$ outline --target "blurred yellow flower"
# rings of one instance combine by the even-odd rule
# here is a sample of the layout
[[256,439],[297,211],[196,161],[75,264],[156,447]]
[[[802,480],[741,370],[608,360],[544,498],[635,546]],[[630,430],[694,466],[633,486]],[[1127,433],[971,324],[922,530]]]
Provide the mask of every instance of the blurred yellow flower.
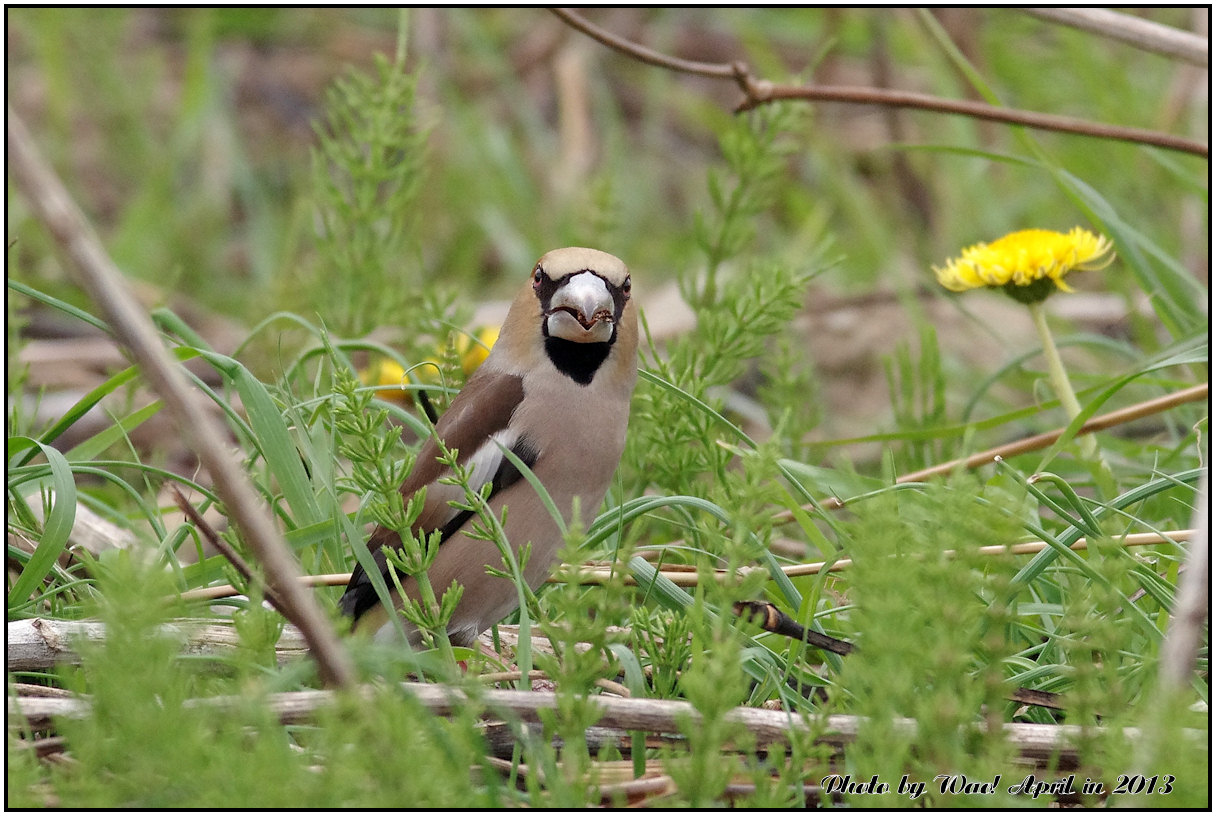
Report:
[[[437,382],[440,363],[437,354],[407,371],[390,358],[380,358],[361,371],[360,378],[364,384],[378,386],[377,397],[398,402],[405,401],[404,386],[408,383],[421,384]],[[483,328],[472,334],[462,333],[455,338],[454,347],[463,372],[466,378],[482,364],[499,335],[498,328]]]
[[947,289],[958,292],[981,287],[1002,288],[1015,299],[1026,303],[1041,301],[1056,288],[1065,291],[1072,291],[1063,278],[1071,272],[1102,269],[1113,260],[1112,243],[1106,238],[1078,227],[1066,233],[1037,229],[1014,232],[991,243],[981,243],[964,249],[958,258],[950,260],[942,267],[934,267],[938,282]]
[[488,356],[489,352],[499,337],[499,329],[483,327],[471,335],[467,333],[460,333],[455,342],[456,350],[460,358],[464,374],[468,376],[482,364]]

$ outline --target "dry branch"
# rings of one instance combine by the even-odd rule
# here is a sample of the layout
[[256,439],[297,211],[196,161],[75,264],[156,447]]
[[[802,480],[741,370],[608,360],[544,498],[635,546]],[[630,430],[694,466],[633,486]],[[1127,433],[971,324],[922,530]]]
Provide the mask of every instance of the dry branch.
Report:
[[1209,38],[1130,15],[1101,8],[1040,7],[1023,9],[1024,12],[1035,17],[1093,33],[1128,44],[1139,49],[1179,59],[1203,67],[1209,66]]
[[[240,591],[232,585],[225,584],[213,586],[201,587],[183,592],[180,597],[183,601],[192,602],[216,600],[239,595]],[[301,586],[309,587],[330,586],[344,586],[350,582],[351,572],[300,576]]]
[[[64,621],[37,618],[9,622],[7,628],[7,651],[6,660],[8,672],[46,669],[56,665],[77,665],[80,661],[77,645],[83,642],[97,642],[105,639],[105,624],[95,621]],[[216,657],[232,652],[239,644],[239,638],[233,625],[207,620],[180,619],[163,625],[158,631],[180,642],[184,655]],[[276,646],[276,657],[280,665],[292,660],[305,658],[308,654],[308,646],[297,627],[286,625]]]
[[[972,469],[992,463],[996,460],[1048,448],[1062,437],[1066,429],[1060,428],[1002,445],[962,458],[942,463],[898,477],[895,481],[900,484],[922,481],[931,477],[947,475],[959,469]],[[1166,411],[1186,403],[1207,400],[1209,393],[1209,383],[1204,383],[1091,418],[1077,430],[1075,437],[1111,428]],[[840,509],[845,503],[834,497],[819,503],[823,509]],[[787,510],[774,515],[773,523],[784,523],[794,520],[794,514]],[[809,512],[815,510],[814,506],[806,505],[801,509]]]
[[[32,671],[46,669],[58,664],[75,665],[81,661],[76,647],[81,643],[99,642],[105,639],[105,625],[97,621],[69,621],[36,618],[8,622],[6,663],[9,671]],[[166,623],[160,631],[180,641],[184,655],[220,657],[236,648],[239,643],[239,638],[232,624],[209,619],[184,618]],[[276,646],[276,657],[279,664],[307,657],[308,646],[299,629],[289,624],[284,626]],[[518,626],[500,626],[498,633],[501,645],[505,651],[518,651]],[[531,651],[553,654],[553,649],[547,638],[535,634],[531,639]],[[488,649],[493,647],[489,635],[483,635],[483,642]],[[618,627],[609,627],[610,632],[622,632]]]
[[[636,579],[631,574],[622,574],[623,566],[589,561],[575,570],[552,575],[547,579],[549,583],[564,583],[599,584],[619,579],[624,585],[637,585]],[[1130,533],[1117,541],[1122,547],[1147,546],[1194,541],[1195,530],[1184,529],[1159,533]],[[846,570],[853,565],[852,559],[842,558],[837,560],[785,565],[781,569],[789,578]],[[1030,541],[1006,545],[993,545],[976,548],[975,553],[981,555],[1017,555],[1034,554],[1052,546],[1045,541]],[[205,601],[237,596],[241,593],[235,586],[225,584],[193,589],[182,593],[181,599],[188,601]],[[695,587],[702,581],[701,574],[694,566],[668,565],[658,573],[678,586]],[[351,573],[331,573],[303,576],[300,582],[306,586],[344,586],[349,583]],[[707,573],[711,580],[720,582],[737,580],[753,572],[769,574],[768,568],[744,567],[729,573],[721,569]],[[1070,546],[1072,550],[1081,551],[1088,549],[1088,539],[1080,538]],[[957,551],[947,550],[942,555],[955,558]]]
[[266,509],[248,483],[247,477],[231,453],[216,419],[205,410],[178,366],[171,360],[151,320],[132,295],[126,281],[57,176],[38,153],[29,132],[11,107],[8,111],[7,146],[11,175],[40,221],[46,226],[70,269],[102,313],[111,329],[139,364],[144,378],[161,399],[187,444],[211,474],[216,490],[232,519],[266,571],[268,582],[281,597],[285,615],[303,631],[325,682],[345,687],[354,683],[354,670],[334,631],[311,596],[299,582],[300,569]]
[[1205,471],[1196,499],[1193,516],[1196,527],[1188,552],[1185,571],[1181,573],[1173,612],[1161,650],[1160,680],[1163,688],[1172,691],[1183,690],[1191,682],[1202,639],[1203,629],[1209,618],[1210,578],[1210,492],[1209,473]]
[[755,77],[745,62],[719,63],[690,62],[662,54],[620,37],[595,25],[570,9],[552,8],[552,12],[569,25],[605,45],[643,63],[683,73],[734,81],[743,92],[744,98],[735,109],[737,113],[779,100],[792,100],[869,104],[932,111],[1040,129],[1151,145],[1206,157],[1210,150],[1205,144],[1171,134],[1143,129],[1097,123],[1070,117],[1006,108],[968,100],[947,99],[926,94],[878,88],[814,85],[784,85]]
[[[1160,534],[1152,533],[1130,534],[1118,541],[1124,546],[1149,546],[1194,540],[1195,530],[1177,530]],[[850,568],[853,564],[852,559],[842,558],[837,560],[783,566],[782,571],[789,577],[799,577],[818,574],[825,571],[834,572]],[[573,573],[549,579],[556,582],[571,581],[587,584],[604,583],[612,579],[614,567],[594,564]],[[1022,554],[1034,554],[1050,547],[1046,541],[1033,541],[1015,544],[978,547],[974,552],[981,555]],[[668,568],[658,573],[679,586],[691,587],[698,585],[701,580],[699,571]],[[753,572],[769,575],[768,568],[744,567],[729,573],[719,570],[711,573],[712,580],[722,582],[728,580],[737,581]],[[1081,538],[1071,545],[1072,550],[1082,551],[1088,548],[1088,539]],[[633,576],[625,575],[622,580],[627,585],[637,583]],[[958,556],[955,550],[946,550],[942,554],[947,557]],[[620,566],[614,568],[619,577]]]
[[[489,689],[476,691],[475,696],[450,686],[402,682],[401,689],[434,714],[444,716],[472,707],[483,713],[529,723],[541,723],[541,712],[558,710],[556,693]],[[854,741],[865,724],[864,718],[851,715],[831,715],[811,718],[778,711],[741,707],[730,710],[725,718],[752,733],[758,746],[788,744],[794,734],[814,734],[817,742],[841,750]],[[702,718],[693,705],[684,701],[596,696],[600,716],[598,727],[679,735]],[[1108,736],[1109,729],[1007,722],[1001,726],[1005,736],[1021,757],[1041,764],[1048,762],[1075,763],[1078,757],[1074,746],[1083,738],[1088,741]],[[34,730],[50,728],[54,718],[79,718],[89,716],[91,705],[81,699],[30,698],[8,697],[8,717],[21,718]],[[337,694],[326,689],[268,694],[266,704],[283,723],[300,723],[312,719],[318,709],[333,703]],[[245,698],[216,697],[188,700],[189,707],[221,711],[238,709],[249,704]],[[895,731],[913,738],[918,728],[916,721],[902,717],[892,723]],[[1133,744],[1140,739],[1140,728],[1122,728],[1122,736]],[[1184,733],[1199,746],[1204,735],[1188,730]]]

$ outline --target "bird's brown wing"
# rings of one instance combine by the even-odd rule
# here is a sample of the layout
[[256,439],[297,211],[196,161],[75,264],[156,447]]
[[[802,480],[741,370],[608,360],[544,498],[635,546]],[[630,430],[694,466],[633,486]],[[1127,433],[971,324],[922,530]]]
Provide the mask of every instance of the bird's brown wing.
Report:
[[[535,463],[540,453],[528,439],[512,430],[510,420],[524,393],[521,376],[483,369],[477,371],[436,425],[436,432],[447,448],[459,450],[458,462],[470,469],[469,487],[479,491],[486,483],[491,484],[491,496],[518,481],[522,474],[503,453],[504,448],[511,451],[530,467]],[[464,499],[463,488],[438,482],[451,471],[439,462],[440,448],[433,436],[425,442],[401,491],[406,500],[424,486],[427,490],[423,508],[413,528],[418,535],[441,531],[441,543],[449,538],[468,522],[473,513],[450,506],[449,501]],[[339,605],[343,613],[357,619],[379,602],[374,587],[362,566],[357,564]],[[380,526],[372,533],[367,545],[376,566],[388,581],[385,548],[401,547],[400,537],[395,531]]]

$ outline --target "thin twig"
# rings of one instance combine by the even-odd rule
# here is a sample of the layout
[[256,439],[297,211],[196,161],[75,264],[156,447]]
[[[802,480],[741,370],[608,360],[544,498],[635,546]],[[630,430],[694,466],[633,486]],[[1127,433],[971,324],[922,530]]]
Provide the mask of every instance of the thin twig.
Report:
[[311,595],[299,582],[300,569],[265,508],[248,483],[247,477],[231,454],[216,420],[204,409],[179,368],[168,355],[151,320],[131,294],[127,282],[56,175],[39,154],[28,131],[11,107],[7,112],[7,149],[11,175],[40,221],[45,225],[77,279],[103,314],[108,324],[141,368],[143,377],[162,400],[187,445],[205,466],[231,518],[265,569],[268,582],[283,601],[284,614],[304,632],[324,682],[336,686],[354,685],[354,670],[334,631]]
[[995,106],[968,100],[953,100],[919,93],[877,88],[816,85],[784,85],[755,77],[745,62],[719,63],[691,62],[665,55],[618,36],[592,23],[570,9],[552,8],[552,12],[569,25],[605,45],[643,63],[693,75],[734,81],[744,93],[744,98],[736,107],[737,113],[779,100],[798,100],[881,105],[946,113],[1034,128],[1151,145],[1206,157],[1210,150],[1206,144],[1172,134],[1144,129],[1097,123],[1075,118]]
[[[637,581],[631,574],[621,575],[621,565],[588,562],[574,571],[551,576],[546,580],[550,583],[564,583],[597,584],[620,580],[625,585],[636,585]],[[1195,530],[1184,529],[1159,533],[1139,533],[1126,535],[1118,542],[1123,546],[1146,546],[1191,541],[1195,540]],[[843,558],[838,560],[786,565],[781,570],[789,577],[801,577],[826,572],[838,572],[854,566],[852,560]],[[1034,554],[1050,547],[1046,541],[1031,541],[1006,545],[990,545],[977,548],[974,553],[980,555],[1013,555]],[[213,600],[240,595],[240,590],[231,585],[226,584],[187,590],[179,598],[190,601]],[[659,574],[676,585],[686,587],[697,587],[701,580],[696,568],[681,569],[678,565],[665,568]],[[332,573],[302,576],[301,582],[305,587],[344,586],[349,583],[351,573]],[[744,567],[729,573],[720,570],[709,573],[711,580],[721,582],[739,580],[753,572],[769,574],[768,568]],[[1071,549],[1082,552],[1088,548],[1088,539],[1080,538],[1071,545]],[[943,552],[944,557],[955,557],[958,553],[952,549]]]
[[[1092,418],[1084,423],[1076,432],[1076,437],[1111,428],[1166,411],[1186,403],[1206,400],[1209,393],[1209,383],[1203,383],[1169,394],[1148,400]],[[1000,457],[1005,458],[1046,448],[1055,443],[1066,430],[1062,428],[1029,437],[976,454],[964,460],[966,468],[970,468],[989,463]],[[948,474],[959,466],[960,459],[910,473],[898,478],[897,482],[910,482],[921,481],[932,476]]]
[[[189,602],[211,601],[241,595],[240,590],[229,584],[225,584],[192,589],[181,593],[180,599]],[[300,584],[305,587],[320,587],[343,586],[348,584],[351,577],[351,572],[305,575],[299,577]]]
[[1112,140],[1144,144],[1206,157],[1210,154],[1208,145],[1187,138],[1152,130],[1101,123],[1064,116],[1000,107],[970,100],[953,100],[915,92],[874,88],[839,86],[802,86],[780,85],[758,82],[745,88],[748,98],[737,107],[737,111],[748,110],[773,101],[799,99],[807,101],[838,102],[881,105],[962,115],[977,119]]
[[1037,18],[1065,25],[1125,43],[1139,49],[1178,59],[1203,67],[1209,66],[1209,40],[1205,37],[1123,13],[1101,8],[1081,8],[1048,7],[1020,9],[1025,13]]
[[[935,476],[947,475],[959,469],[972,469],[990,464],[1000,458],[1006,458],[1051,447],[1063,434],[1066,429],[1060,428],[992,448],[963,458],[941,463],[899,477],[894,481],[898,484],[919,482]],[[1091,418],[1077,430],[1075,436],[1093,433],[1160,413],[1190,402],[1206,400],[1209,393],[1209,383],[1204,383]],[[820,507],[827,509],[841,509],[845,503],[841,500],[833,497],[820,502]],[[787,510],[774,515],[774,523],[784,523],[794,520],[794,514]],[[816,509],[808,505],[802,508],[809,511]]]
[[[558,577],[550,578],[550,582],[577,582],[581,584],[595,584],[618,580],[627,585],[637,584],[632,575],[620,575],[621,567],[595,565]],[[1195,530],[1179,530],[1160,534],[1154,533],[1130,534],[1120,540],[1121,546],[1149,546],[1194,540]],[[791,578],[845,570],[853,566],[852,559],[843,558],[835,560],[788,565],[781,567],[786,576]],[[1007,545],[993,545],[976,548],[973,552],[978,555],[1033,554],[1051,547],[1046,541],[1033,541]],[[678,586],[695,587],[701,583],[700,571],[668,568],[660,571],[660,575]],[[769,575],[769,569],[762,567],[745,567],[729,572],[720,570],[709,573],[709,579],[718,582],[741,580],[753,573]],[[1083,551],[1088,547],[1087,539],[1080,538],[1070,546],[1072,550]],[[954,549],[941,552],[943,557],[952,558],[959,554]]]
[[189,502],[176,485],[170,485],[175,502],[211,546],[223,555],[246,581],[260,589],[264,598],[277,610],[286,616],[282,601],[278,596],[247,563],[238,552],[218,535]]
[[733,64],[707,63],[688,61],[666,55],[620,37],[595,25],[570,9],[551,7],[550,11],[569,25],[605,45],[643,63],[683,73],[707,77],[737,80],[739,76],[749,74],[745,63],[737,62]]

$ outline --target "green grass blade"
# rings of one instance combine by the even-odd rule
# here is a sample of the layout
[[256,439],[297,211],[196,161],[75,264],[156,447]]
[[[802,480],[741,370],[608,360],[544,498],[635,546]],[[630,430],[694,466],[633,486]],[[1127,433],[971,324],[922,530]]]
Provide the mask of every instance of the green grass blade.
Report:
[[130,432],[158,413],[164,405],[159,399],[118,420],[115,424],[74,446],[65,455],[68,460],[73,463],[87,462],[97,458],[112,445],[128,436]]
[[312,487],[283,411],[279,409],[266,386],[256,379],[244,365],[229,357],[210,352],[198,351],[230,381],[240,397],[254,437],[254,441],[292,512],[292,520],[296,526],[313,524],[322,520]]
[[9,592],[7,604],[10,618],[14,611],[29,605],[30,597],[34,590],[48,575],[67,544],[76,517],[76,487],[70,465],[64,456],[52,447],[26,436],[10,440],[10,451],[28,446],[36,448],[46,457],[50,471],[49,487],[55,498],[54,503],[46,517],[43,527],[42,536],[33,554]]

